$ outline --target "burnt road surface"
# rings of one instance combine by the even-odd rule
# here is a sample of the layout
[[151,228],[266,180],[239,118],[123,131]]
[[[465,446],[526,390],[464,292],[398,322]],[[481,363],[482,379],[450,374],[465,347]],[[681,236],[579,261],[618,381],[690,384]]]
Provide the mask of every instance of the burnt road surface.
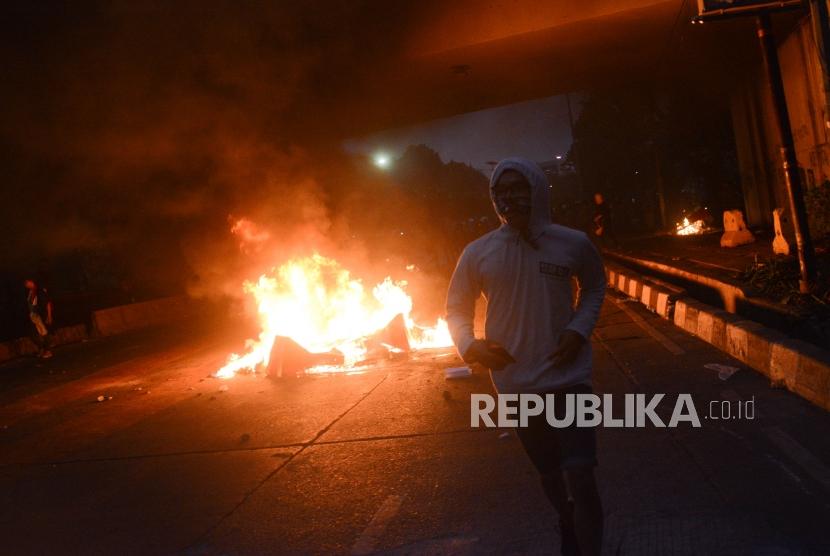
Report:
[[[0,534],[4,554],[557,554],[556,519],[513,432],[470,428],[470,393],[491,391],[487,375],[445,381],[442,368],[459,363],[451,350],[428,351],[357,374],[278,379],[246,374],[227,381],[208,377],[242,341],[239,335],[207,322],[186,328],[149,331],[61,348],[50,361],[20,360],[0,366]],[[830,552],[827,530],[830,519],[830,416],[787,391],[770,388],[767,379],[745,368],[728,377],[703,367],[710,362],[742,367],[722,353],[633,304],[608,297],[594,339],[596,392],[600,393],[692,393],[703,427],[600,429],[598,477],[606,514],[606,554],[797,554]],[[711,400],[730,407],[755,398],[755,420],[705,419]],[[657,411],[667,417],[673,403]]]

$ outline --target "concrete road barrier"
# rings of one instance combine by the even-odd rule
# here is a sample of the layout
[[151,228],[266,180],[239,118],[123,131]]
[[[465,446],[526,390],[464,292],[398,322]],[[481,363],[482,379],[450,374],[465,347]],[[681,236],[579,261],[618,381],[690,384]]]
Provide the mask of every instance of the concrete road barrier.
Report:
[[803,341],[793,339],[778,331],[687,297],[684,292],[653,281],[623,267],[606,263],[609,286],[639,301],[664,318],[672,320],[675,325],[709,343],[755,370],[769,377],[773,384],[781,385],[818,406],[830,411],[830,352]]
[[185,296],[175,296],[126,305],[95,311],[92,318],[94,333],[99,336],[109,336],[129,331],[177,321],[186,318],[192,314],[193,308],[189,299]]
[[[193,316],[195,306],[187,296],[174,296],[149,301],[114,307],[92,312],[92,334],[96,336],[109,336],[133,330],[175,322]],[[30,338],[26,337],[0,343],[0,363],[21,356],[37,354],[37,347]],[[52,333],[52,345],[57,346],[89,339],[90,333],[85,325],[75,325],[58,329]]]
[[[4,362],[20,356],[33,355],[37,353],[37,347],[31,338],[25,337],[0,343],[0,362]],[[59,328],[52,333],[52,346],[58,346],[82,341],[88,339],[88,333],[85,324],[76,325]]]

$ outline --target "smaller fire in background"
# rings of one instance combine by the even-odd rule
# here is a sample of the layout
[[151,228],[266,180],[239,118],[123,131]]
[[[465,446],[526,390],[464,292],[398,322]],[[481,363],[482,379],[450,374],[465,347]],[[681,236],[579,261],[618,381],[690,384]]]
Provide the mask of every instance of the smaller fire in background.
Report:
[[676,223],[676,235],[694,235],[701,234],[709,230],[712,220],[712,216],[707,207],[699,207],[683,218],[683,222]]
[[688,218],[684,218],[682,223],[676,223],[676,235],[694,235],[703,233],[705,229],[705,224],[703,220],[697,220],[691,223]]

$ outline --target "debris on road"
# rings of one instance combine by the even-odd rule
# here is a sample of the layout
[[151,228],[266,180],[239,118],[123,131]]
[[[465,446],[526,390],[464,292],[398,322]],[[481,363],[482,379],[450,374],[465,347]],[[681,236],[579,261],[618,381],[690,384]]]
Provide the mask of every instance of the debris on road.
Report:
[[448,379],[464,378],[465,377],[471,376],[472,372],[471,368],[468,366],[461,366],[459,367],[449,367],[444,370],[445,378]]
[[97,398],[98,403],[99,402],[101,402],[105,401],[105,396],[101,395],[100,394]]
[[704,365],[704,368],[718,372],[718,378],[723,381],[727,380],[738,371],[740,370],[740,368],[731,366],[714,363]]
[[319,353],[314,353],[307,350],[288,336],[276,336],[270,354],[267,370],[269,376],[280,378],[284,376],[295,376],[307,368],[323,365],[331,365],[336,366],[345,364],[344,356],[335,350]]
[[442,395],[443,399],[448,401],[451,400],[452,400],[452,393],[447,390],[443,390]]
[[222,385],[219,389],[220,392],[227,392],[229,389],[230,388],[226,385]]

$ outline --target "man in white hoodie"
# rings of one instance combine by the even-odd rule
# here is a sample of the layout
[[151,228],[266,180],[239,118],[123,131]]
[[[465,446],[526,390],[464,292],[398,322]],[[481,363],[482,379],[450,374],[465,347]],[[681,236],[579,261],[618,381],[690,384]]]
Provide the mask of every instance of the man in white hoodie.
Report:
[[[564,410],[564,394],[590,393],[592,356],[590,338],[604,298],[606,283],[602,260],[585,233],[551,223],[549,208],[549,185],[543,171],[533,162],[515,157],[499,162],[490,179],[490,195],[502,226],[467,245],[458,262],[448,291],[447,312],[450,331],[461,356],[469,363],[477,362],[489,368],[498,393],[555,394],[557,414]],[[544,491],[559,513],[563,554],[600,554],[602,539],[602,510],[593,471],[596,464],[595,429],[572,427],[557,429],[548,425],[543,414],[529,419],[528,427],[516,429],[524,447],[541,476]],[[484,339],[476,339],[473,330],[474,306],[482,292],[487,302]],[[579,300],[575,307],[571,278],[575,278],[579,286]]]

